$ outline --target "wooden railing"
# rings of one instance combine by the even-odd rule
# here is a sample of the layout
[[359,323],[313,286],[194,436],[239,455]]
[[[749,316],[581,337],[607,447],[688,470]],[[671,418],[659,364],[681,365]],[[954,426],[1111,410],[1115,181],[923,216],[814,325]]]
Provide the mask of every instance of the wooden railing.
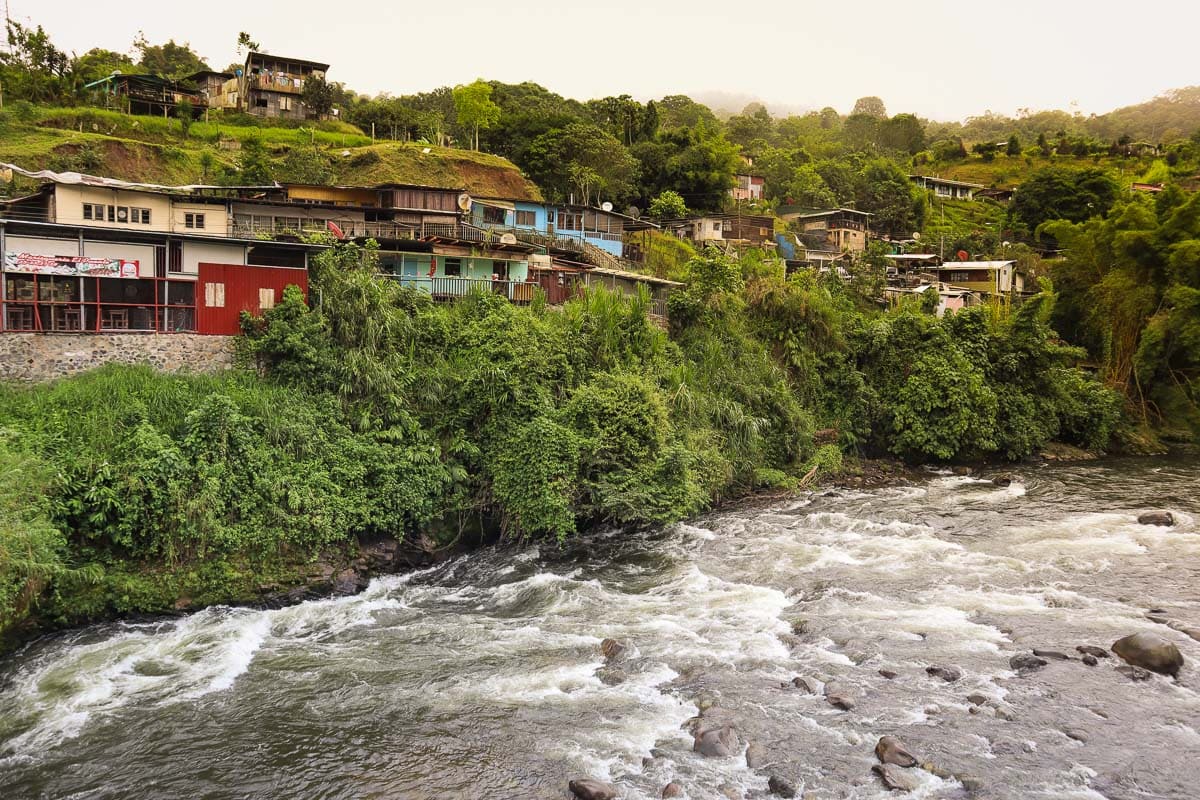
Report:
[[403,286],[419,290],[431,295],[435,301],[448,302],[464,298],[474,292],[489,292],[502,296],[517,305],[526,305],[532,302],[537,284],[533,282],[524,281],[497,280],[461,277],[444,277],[410,276],[387,274],[385,276],[397,281]]

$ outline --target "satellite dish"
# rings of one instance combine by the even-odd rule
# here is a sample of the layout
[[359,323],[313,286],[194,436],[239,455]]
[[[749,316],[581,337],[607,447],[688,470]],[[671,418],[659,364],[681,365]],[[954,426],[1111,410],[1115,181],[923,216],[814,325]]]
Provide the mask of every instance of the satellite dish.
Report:
[[630,217],[634,219],[640,219],[641,211],[638,207],[632,205],[627,208],[625,212],[626,216]]
[[614,205],[610,202],[607,201],[601,204],[601,210],[607,212],[612,212]]
[[915,240],[919,240],[920,238],[920,232],[915,230],[912,234],[912,238]]
[[421,152],[424,154],[428,154],[432,151],[430,147],[424,147]]
[[470,195],[464,192],[458,196],[457,201],[458,208],[463,211],[467,211],[470,210],[472,201]]
[[517,243],[517,239],[515,235],[511,233],[504,233],[500,238],[500,243],[507,245],[514,245]]

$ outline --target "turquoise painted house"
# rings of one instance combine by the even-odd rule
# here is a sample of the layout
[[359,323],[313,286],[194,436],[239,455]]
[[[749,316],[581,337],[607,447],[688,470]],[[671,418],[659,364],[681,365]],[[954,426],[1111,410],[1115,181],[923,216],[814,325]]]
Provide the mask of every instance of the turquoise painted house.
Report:
[[624,256],[624,235],[630,230],[643,230],[651,224],[622,214],[588,206],[569,204],[541,204],[532,202],[485,198],[473,198],[470,216],[471,224],[481,228],[511,232],[519,235],[522,231],[569,241],[586,242],[618,257]]

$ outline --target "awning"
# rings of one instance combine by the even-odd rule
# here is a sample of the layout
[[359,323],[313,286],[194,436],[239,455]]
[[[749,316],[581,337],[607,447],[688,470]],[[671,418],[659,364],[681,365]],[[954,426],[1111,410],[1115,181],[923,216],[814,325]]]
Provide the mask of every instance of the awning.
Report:
[[488,199],[472,198],[472,204],[477,204],[512,211],[516,210],[515,203],[509,201]]

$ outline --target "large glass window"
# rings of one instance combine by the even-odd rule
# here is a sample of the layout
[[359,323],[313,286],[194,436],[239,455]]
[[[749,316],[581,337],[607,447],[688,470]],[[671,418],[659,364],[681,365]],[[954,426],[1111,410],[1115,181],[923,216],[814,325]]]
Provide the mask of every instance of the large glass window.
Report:
[[149,331],[195,331],[195,282],[155,278],[116,278],[16,273],[3,273],[4,295],[0,316],[0,328],[9,331],[84,332]]

